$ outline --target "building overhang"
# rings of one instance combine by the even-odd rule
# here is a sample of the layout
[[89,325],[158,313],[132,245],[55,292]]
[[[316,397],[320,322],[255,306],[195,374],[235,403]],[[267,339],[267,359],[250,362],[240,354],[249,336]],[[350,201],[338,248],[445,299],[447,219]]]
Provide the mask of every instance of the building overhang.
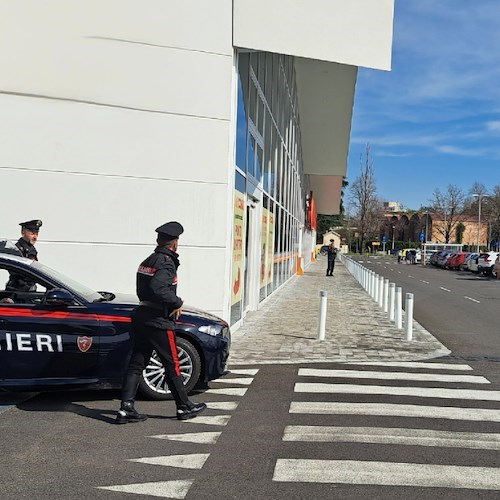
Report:
[[342,177],[346,175],[347,161],[357,70],[359,66],[390,71],[394,0],[320,0],[296,0],[287,3],[277,0],[234,0],[234,15],[233,45],[240,48],[284,54],[295,57],[296,82],[299,102],[302,154],[304,173],[310,176],[310,185],[315,199],[317,212],[321,214],[334,214],[339,213]]

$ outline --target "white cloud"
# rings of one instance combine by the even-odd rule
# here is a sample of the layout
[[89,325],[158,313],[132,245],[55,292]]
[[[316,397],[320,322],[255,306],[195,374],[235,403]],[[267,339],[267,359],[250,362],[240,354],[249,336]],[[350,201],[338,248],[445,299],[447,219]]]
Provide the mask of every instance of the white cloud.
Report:
[[493,132],[500,132],[500,121],[491,121],[486,123],[487,130]]

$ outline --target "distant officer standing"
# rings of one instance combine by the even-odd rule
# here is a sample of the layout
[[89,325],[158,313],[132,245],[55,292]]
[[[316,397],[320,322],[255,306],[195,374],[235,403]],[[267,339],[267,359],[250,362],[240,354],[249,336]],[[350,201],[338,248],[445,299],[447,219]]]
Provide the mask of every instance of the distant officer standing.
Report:
[[123,386],[121,406],[115,423],[121,424],[142,421],[148,417],[138,413],[134,407],[135,397],[142,372],[149,362],[153,349],[157,352],[164,366],[166,381],[176,403],[178,420],[184,420],[194,418],[207,407],[204,403],[195,404],[188,399],[178,362],[175,332],[175,322],[181,314],[183,302],[176,294],[177,282],[177,270],[179,263],[177,251],[179,237],[183,232],[183,226],[177,222],[169,222],[157,228],[157,247],[152,255],[141,263],[137,272],[137,294],[141,302],[139,306],[132,314],[132,326],[133,350]]
[[[21,227],[21,238],[16,242],[16,246],[24,257],[37,261],[38,259],[38,253],[34,245],[38,239],[39,230],[42,225],[42,220],[30,220],[19,224]],[[6,291],[34,291],[35,287],[35,282],[29,281],[19,275],[12,273],[6,285]]]
[[328,262],[326,276],[333,276],[333,273],[337,251],[334,245],[334,241],[335,240],[331,239],[327,251],[327,256]]

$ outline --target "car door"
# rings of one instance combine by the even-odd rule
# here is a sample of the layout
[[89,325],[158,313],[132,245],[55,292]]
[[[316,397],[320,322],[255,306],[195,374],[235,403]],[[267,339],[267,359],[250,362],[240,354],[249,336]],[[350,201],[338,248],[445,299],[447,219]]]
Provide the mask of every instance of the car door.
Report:
[[96,316],[88,312],[86,305],[76,302],[66,306],[54,306],[43,303],[43,298],[46,291],[55,286],[20,266],[0,264],[0,288],[13,272],[35,282],[35,290],[25,291],[0,290],[0,378],[16,381],[52,378],[51,384],[57,384],[58,380],[81,379],[88,379],[94,376],[93,371],[97,363],[99,350],[99,322]]

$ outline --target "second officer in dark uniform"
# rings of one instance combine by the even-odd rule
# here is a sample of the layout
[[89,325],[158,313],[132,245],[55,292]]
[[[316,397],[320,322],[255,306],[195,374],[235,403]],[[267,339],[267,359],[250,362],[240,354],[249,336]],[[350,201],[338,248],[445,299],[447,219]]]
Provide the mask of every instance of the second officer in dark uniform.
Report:
[[182,420],[194,418],[207,407],[204,403],[195,404],[189,400],[184,386],[177,355],[175,328],[175,322],[181,314],[183,302],[177,295],[177,269],[179,265],[177,250],[179,236],[183,233],[183,226],[177,222],[169,222],[157,228],[157,247],[152,255],[141,263],[137,272],[137,294],[141,302],[132,315],[133,350],[123,386],[121,406],[115,421],[120,424],[145,420],[147,417],[138,413],[134,407],[135,397],[142,372],[149,362],[153,349],[157,352],[164,366],[166,381],[176,403],[178,419]]
[[337,251],[334,245],[334,241],[332,238],[330,241],[330,245],[328,246],[327,255],[327,267],[326,276],[333,276],[333,273],[335,264],[335,260],[337,255]]
[[[42,220],[30,220],[19,224],[21,227],[21,238],[16,242],[16,246],[24,257],[37,261],[38,259],[38,253],[34,245],[38,239],[39,230],[42,225]],[[21,291],[25,292],[32,291],[36,288],[35,282],[29,281],[19,275],[12,273],[9,280],[6,285],[6,291]]]

